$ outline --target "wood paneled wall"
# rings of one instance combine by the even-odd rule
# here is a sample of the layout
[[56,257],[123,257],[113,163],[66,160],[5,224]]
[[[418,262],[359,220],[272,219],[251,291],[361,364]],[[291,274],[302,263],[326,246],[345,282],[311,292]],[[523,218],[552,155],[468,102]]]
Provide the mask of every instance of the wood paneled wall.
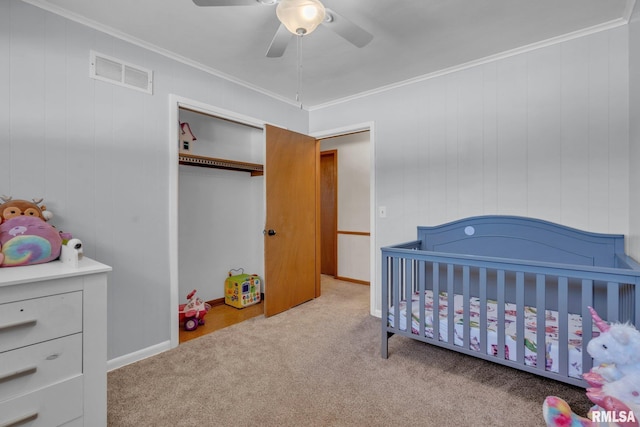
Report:
[[493,213],[532,216],[591,231],[628,234],[629,230],[629,65],[628,27],[624,26],[488,62],[391,90],[312,111],[309,129],[316,132],[371,120],[375,121],[375,205],[387,207],[387,217],[375,219],[376,247],[414,239],[416,225],[432,225],[468,216]]

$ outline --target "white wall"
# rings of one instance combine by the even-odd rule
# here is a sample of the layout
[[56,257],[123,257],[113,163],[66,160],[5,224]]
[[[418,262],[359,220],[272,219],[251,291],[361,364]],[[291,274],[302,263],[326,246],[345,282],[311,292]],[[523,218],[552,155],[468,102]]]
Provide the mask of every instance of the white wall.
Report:
[[[0,2],[0,193],[18,198],[44,197],[46,206],[55,214],[52,224],[84,240],[86,255],[112,266],[108,292],[108,356],[110,360],[169,342],[171,324],[177,320],[170,316],[169,239],[167,230],[169,222],[169,94],[175,94],[304,133],[308,132],[308,112],[215,76],[17,0]],[[154,94],[150,95],[89,79],[89,51],[93,50],[154,71]]]
[[338,266],[337,277],[370,282],[370,236],[339,233],[341,232],[370,232],[370,140],[369,131],[325,139],[321,142],[321,150],[337,150],[338,169],[338,251],[337,258]]
[[[536,217],[591,231],[629,234],[629,166],[628,27],[624,26],[494,61],[384,92],[310,111],[310,131],[314,132],[369,121],[375,122],[375,204],[387,206],[387,218],[377,218],[375,250],[382,246],[415,239],[417,225],[433,225],[472,215],[491,214],[510,214]],[[376,268],[378,277],[372,291],[376,300],[374,312],[380,308],[379,282],[380,268]]]
[[[186,302],[186,295],[194,289],[198,290],[198,295],[206,301],[224,298],[224,283],[230,269],[243,268],[245,273],[264,276],[264,243],[263,232],[265,215],[264,206],[264,176],[253,177],[247,172],[223,170],[182,165],[179,168],[179,228],[178,232],[179,296],[181,302]],[[190,154],[262,164],[264,163],[264,139],[263,130],[183,110],[180,115],[180,121],[188,123],[197,140],[190,144]]]

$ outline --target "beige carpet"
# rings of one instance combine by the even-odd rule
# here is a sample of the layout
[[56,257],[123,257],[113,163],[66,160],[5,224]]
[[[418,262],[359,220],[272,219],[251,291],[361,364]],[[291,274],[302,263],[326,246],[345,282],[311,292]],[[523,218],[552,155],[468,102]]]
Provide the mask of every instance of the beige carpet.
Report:
[[108,426],[383,426],[402,425],[425,426],[544,426],[541,411],[542,402],[547,395],[557,395],[567,400],[577,413],[584,415],[591,405],[581,389],[397,336],[390,338],[390,359],[380,358],[381,327],[379,319],[369,315],[369,290],[367,286],[337,281],[323,277],[323,296],[271,318],[257,317],[185,343],[175,349],[110,372],[108,376]]

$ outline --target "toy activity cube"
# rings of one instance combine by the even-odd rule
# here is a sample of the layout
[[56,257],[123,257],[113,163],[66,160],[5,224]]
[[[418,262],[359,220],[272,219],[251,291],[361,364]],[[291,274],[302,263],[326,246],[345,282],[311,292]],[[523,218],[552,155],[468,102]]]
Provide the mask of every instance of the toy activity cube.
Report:
[[229,276],[225,281],[225,304],[238,308],[243,308],[261,302],[261,284],[262,280],[258,275],[240,274],[233,276]]

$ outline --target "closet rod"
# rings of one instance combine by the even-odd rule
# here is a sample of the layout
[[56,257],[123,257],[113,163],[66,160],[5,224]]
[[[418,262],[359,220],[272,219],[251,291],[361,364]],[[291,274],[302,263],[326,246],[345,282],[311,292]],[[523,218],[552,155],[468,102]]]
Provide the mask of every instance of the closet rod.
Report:
[[186,165],[213,168],[246,172],[250,172],[252,176],[263,176],[263,165],[259,164],[238,161],[232,160],[201,156],[183,153],[179,153],[179,164]]

